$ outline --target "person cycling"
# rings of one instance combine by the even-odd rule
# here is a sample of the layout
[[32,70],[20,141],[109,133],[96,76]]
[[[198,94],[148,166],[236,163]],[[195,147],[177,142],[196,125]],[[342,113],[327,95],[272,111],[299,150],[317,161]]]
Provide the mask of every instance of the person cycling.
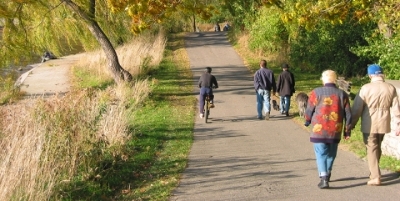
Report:
[[211,108],[215,107],[213,102],[214,98],[213,91],[212,89],[214,88],[218,88],[218,84],[216,78],[211,74],[212,70],[212,68],[207,66],[204,72],[201,76],[198,82],[198,85],[200,89],[199,101],[200,117],[201,118],[205,117],[204,116],[204,110],[205,98],[208,93],[210,97],[210,100]]

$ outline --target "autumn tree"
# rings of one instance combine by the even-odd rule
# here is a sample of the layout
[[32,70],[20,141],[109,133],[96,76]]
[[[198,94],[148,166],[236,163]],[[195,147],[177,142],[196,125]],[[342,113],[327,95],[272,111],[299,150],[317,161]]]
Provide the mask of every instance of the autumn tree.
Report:
[[350,19],[355,26],[364,25],[369,27],[371,23],[375,24],[375,32],[362,35],[368,41],[368,45],[360,45],[355,47],[351,47],[351,51],[362,57],[370,59],[374,62],[385,66],[385,72],[389,78],[396,79],[400,79],[400,71],[398,67],[399,63],[400,57],[397,53],[400,49],[400,35],[398,34],[400,30],[400,2],[397,0],[374,0],[370,1],[358,0],[351,1],[329,0],[319,1],[298,0],[294,1],[285,1],[285,7],[282,18],[285,23],[299,26],[311,31],[322,22],[327,22],[333,25],[341,26],[348,23]]
[[181,10],[187,15],[185,16],[191,16],[193,32],[194,31],[195,33],[197,25],[196,24],[196,16],[199,16],[200,19],[207,20],[212,16],[212,12],[215,11],[215,7],[211,4],[206,1],[188,0],[190,1],[185,1],[185,3],[181,5],[180,6]]
[[[162,0],[158,1],[146,0],[127,0],[123,1],[115,0],[103,0],[99,1],[93,0],[11,0],[0,2],[0,18],[4,20],[3,40],[1,42],[1,57],[10,61],[16,61],[21,60],[22,55],[27,56],[33,52],[37,52],[42,49],[47,45],[52,45],[65,48],[66,45],[77,44],[82,44],[83,40],[90,41],[94,38],[105,53],[108,63],[108,69],[111,73],[116,83],[132,80],[132,75],[124,69],[120,64],[112,42],[104,30],[107,29],[110,34],[114,28],[118,29],[119,26],[124,26],[127,19],[130,19],[129,25],[126,25],[132,32],[137,34],[155,24],[160,23],[173,12],[176,12],[185,1],[173,0]],[[111,17],[115,21],[110,21]],[[54,41],[58,41],[57,45]],[[47,38],[40,38],[44,36]]]

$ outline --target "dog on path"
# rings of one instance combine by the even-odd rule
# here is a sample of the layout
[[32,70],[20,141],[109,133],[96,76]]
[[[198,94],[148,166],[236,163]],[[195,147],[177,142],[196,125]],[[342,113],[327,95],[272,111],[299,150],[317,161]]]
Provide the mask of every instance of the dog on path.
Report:
[[307,105],[308,99],[308,95],[306,93],[302,92],[301,91],[298,95],[297,93],[295,100],[298,106],[299,113],[300,117],[305,118],[305,112]]
[[277,111],[279,111],[280,110],[279,105],[278,105],[276,100],[272,100],[273,109]]

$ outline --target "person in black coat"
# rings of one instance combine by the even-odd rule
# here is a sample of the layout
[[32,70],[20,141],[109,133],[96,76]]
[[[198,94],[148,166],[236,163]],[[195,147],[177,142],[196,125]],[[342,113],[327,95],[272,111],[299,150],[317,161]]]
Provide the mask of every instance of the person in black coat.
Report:
[[291,97],[295,92],[295,82],[294,75],[289,70],[289,65],[287,64],[283,64],[282,67],[283,72],[279,75],[277,83],[277,93],[279,94],[280,98],[280,110],[281,114],[283,114],[287,116],[289,116],[290,103]]

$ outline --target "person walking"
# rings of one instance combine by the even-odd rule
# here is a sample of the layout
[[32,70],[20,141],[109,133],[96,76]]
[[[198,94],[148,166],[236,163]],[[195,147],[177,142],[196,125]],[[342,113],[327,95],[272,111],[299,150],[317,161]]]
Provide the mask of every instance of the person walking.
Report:
[[289,116],[289,112],[291,100],[291,97],[295,91],[295,79],[293,74],[289,70],[289,65],[287,64],[283,64],[282,67],[282,72],[279,76],[277,82],[277,91],[280,97],[280,113]]
[[255,75],[254,76],[254,87],[256,92],[257,102],[257,109],[258,119],[262,119],[262,110],[264,109],[265,116],[265,120],[269,120],[270,116],[271,106],[270,102],[271,96],[271,89],[275,95],[276,91],[276,84],[273,71],[267,68],[267,64],[266,60],[261,60],[260,63],[260,69],[256,71]]
[[367,152],[367,158],[370,174],[370,179],[366,184],[374,186],[381,184],[381,173],[379,167],[379,163],[382,152],[380,147],[386,133],[390,133],[391,129],[390,125],[391,121],[391,116],[394,116],[394,124],[397,128],[395,128],[395,134],[400,136],[400,105],[398,96],[395,87],[384,80],[384,76],[383,69],[377,64],[368,65],[367,72],[370,79],[370,83],[363,85],[355,97],[352,107],[352,114],[353,118],[352,127],[353,129],[361,117],[361,131],[363,134],[363,139]]
[[334,161],[336,157],[339,143],[342,135],[343,127],[345,128],[343,135],[346,140],[350,138],[351,125],[352,119],[349,97],[347,93],[337,87],[335,83],[337,78],[335,71],[327,70],[322,73],[322,77],[321,78],[324,86],[313,89],[309,97],[305,114],[305,126],[312,125],[310,140],[313,144],[316,161],[320,179],[318,186],[321,189],[329,188],[329,183],[331,176]]
[[213,88],[218,88],[218,85],[217,80],[215,76],[211,74],[212,70],[212,68],[207,66],[204,72],[201,76],[198,82],[198,85],[200,89],[199,102],[199,106],[200,118],[203,118],[204,116],[204,110],[205,98],[208,93],[210,96],[210,104],[211,108],[214,108],[215,106],[213,100],[214,102]]
[[214,28],[215,32],[220,32],[221,31],[219,23],[216,23]]

